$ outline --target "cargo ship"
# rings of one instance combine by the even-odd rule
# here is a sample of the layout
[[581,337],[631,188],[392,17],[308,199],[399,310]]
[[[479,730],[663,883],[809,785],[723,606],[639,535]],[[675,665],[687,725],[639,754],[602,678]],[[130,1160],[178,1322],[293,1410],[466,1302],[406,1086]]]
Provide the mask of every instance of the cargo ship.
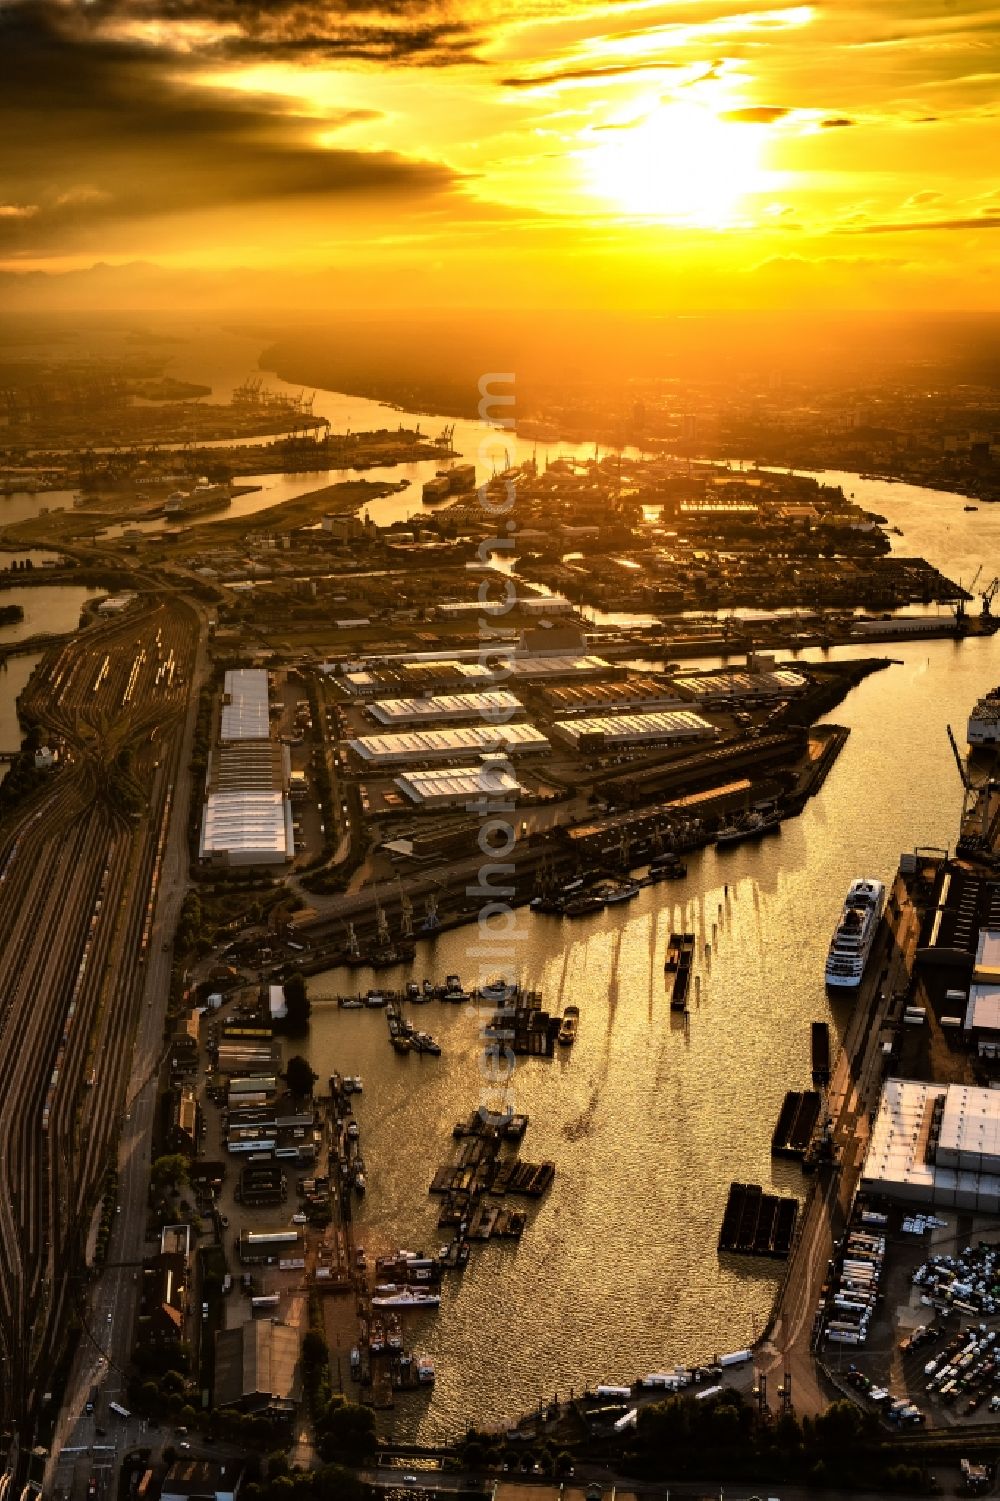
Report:
[[857,878],[852,882],[829,947],[825,975],[827,985],[833,988],[855,988],[860,984],[880,922],[885,898],[885,885],[875,878]]

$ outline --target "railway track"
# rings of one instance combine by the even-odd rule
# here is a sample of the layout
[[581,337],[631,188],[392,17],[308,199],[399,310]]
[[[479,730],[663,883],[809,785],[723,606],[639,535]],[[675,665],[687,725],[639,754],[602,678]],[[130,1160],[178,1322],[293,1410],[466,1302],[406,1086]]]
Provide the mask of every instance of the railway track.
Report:
[[139,1006],[149,926],[197,643],[197,620],[184,604],[157,604],[138,610],[122,621],[96,627],[53,652],[21,696],[21,713],[61,743],[64,765],[51,782],[0,831],[0,1174],[8,1190],[0,1202],[0,1422],[30,1446],[38,1403],[65,1343],[69,1313],[78,1293],[86,1233],[121,1122]]

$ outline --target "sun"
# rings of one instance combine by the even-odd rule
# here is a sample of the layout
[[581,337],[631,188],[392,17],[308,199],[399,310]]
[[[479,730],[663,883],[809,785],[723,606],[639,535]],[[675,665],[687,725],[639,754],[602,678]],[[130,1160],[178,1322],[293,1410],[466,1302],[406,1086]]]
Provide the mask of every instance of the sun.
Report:
[[701,106],[683,103],[660,105],[636,124],[609,124],[600,144],[579,153],[590,192],[615,204],[623,215],[677,221],[703,227],[723,227],[738,222],[742,200],[749,195],[773,189],[776,175],[763,168],[762,157],[767,128],[726,121]]

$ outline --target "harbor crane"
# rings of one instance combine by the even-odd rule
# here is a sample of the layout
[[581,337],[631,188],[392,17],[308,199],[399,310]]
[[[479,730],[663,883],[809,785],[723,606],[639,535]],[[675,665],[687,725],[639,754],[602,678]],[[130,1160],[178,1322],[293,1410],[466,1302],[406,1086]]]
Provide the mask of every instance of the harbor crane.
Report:
[[985,838],[987,833],[991,806],[991,794],[999,784],[988,775],[977,782],[972,779],[963,761],[951,726],[947,724],[946,729],[963,787],[962,823],[963,829],[968,815],[976,808],[977,803],[981,803],[981,837]]
[[967,589],[965,589],[960,578],[957,584],[961,593],[955,605],[955,614],[956,624],[964,625],[966,618],[966,597],[972,597],[983,569],[981,562],[975,572]]
[[992,613],[992,606],[994,598],[1000,588],[1000,576],[994,576],[990,582],[983,590],[981,594],[982,608],[982,613],[984,617],[990,617]]

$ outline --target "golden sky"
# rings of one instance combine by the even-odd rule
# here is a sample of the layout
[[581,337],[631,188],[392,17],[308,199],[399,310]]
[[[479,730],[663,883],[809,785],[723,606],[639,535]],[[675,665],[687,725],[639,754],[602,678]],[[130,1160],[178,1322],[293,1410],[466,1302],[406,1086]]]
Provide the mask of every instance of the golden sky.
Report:
[[815,305],[930,309],[997,306],[1000,212],[1000,3],[892,0],[888,3],[754,4],[747,0],[529,0],[525,3],[311,0],[0,0],[0,102],[4,125],[0,201],[0,270],[90,274],[107,287],[151,269],[252,298],[273,289],[290,304],[322,296],[331,307],[559,305],[675,309]]

